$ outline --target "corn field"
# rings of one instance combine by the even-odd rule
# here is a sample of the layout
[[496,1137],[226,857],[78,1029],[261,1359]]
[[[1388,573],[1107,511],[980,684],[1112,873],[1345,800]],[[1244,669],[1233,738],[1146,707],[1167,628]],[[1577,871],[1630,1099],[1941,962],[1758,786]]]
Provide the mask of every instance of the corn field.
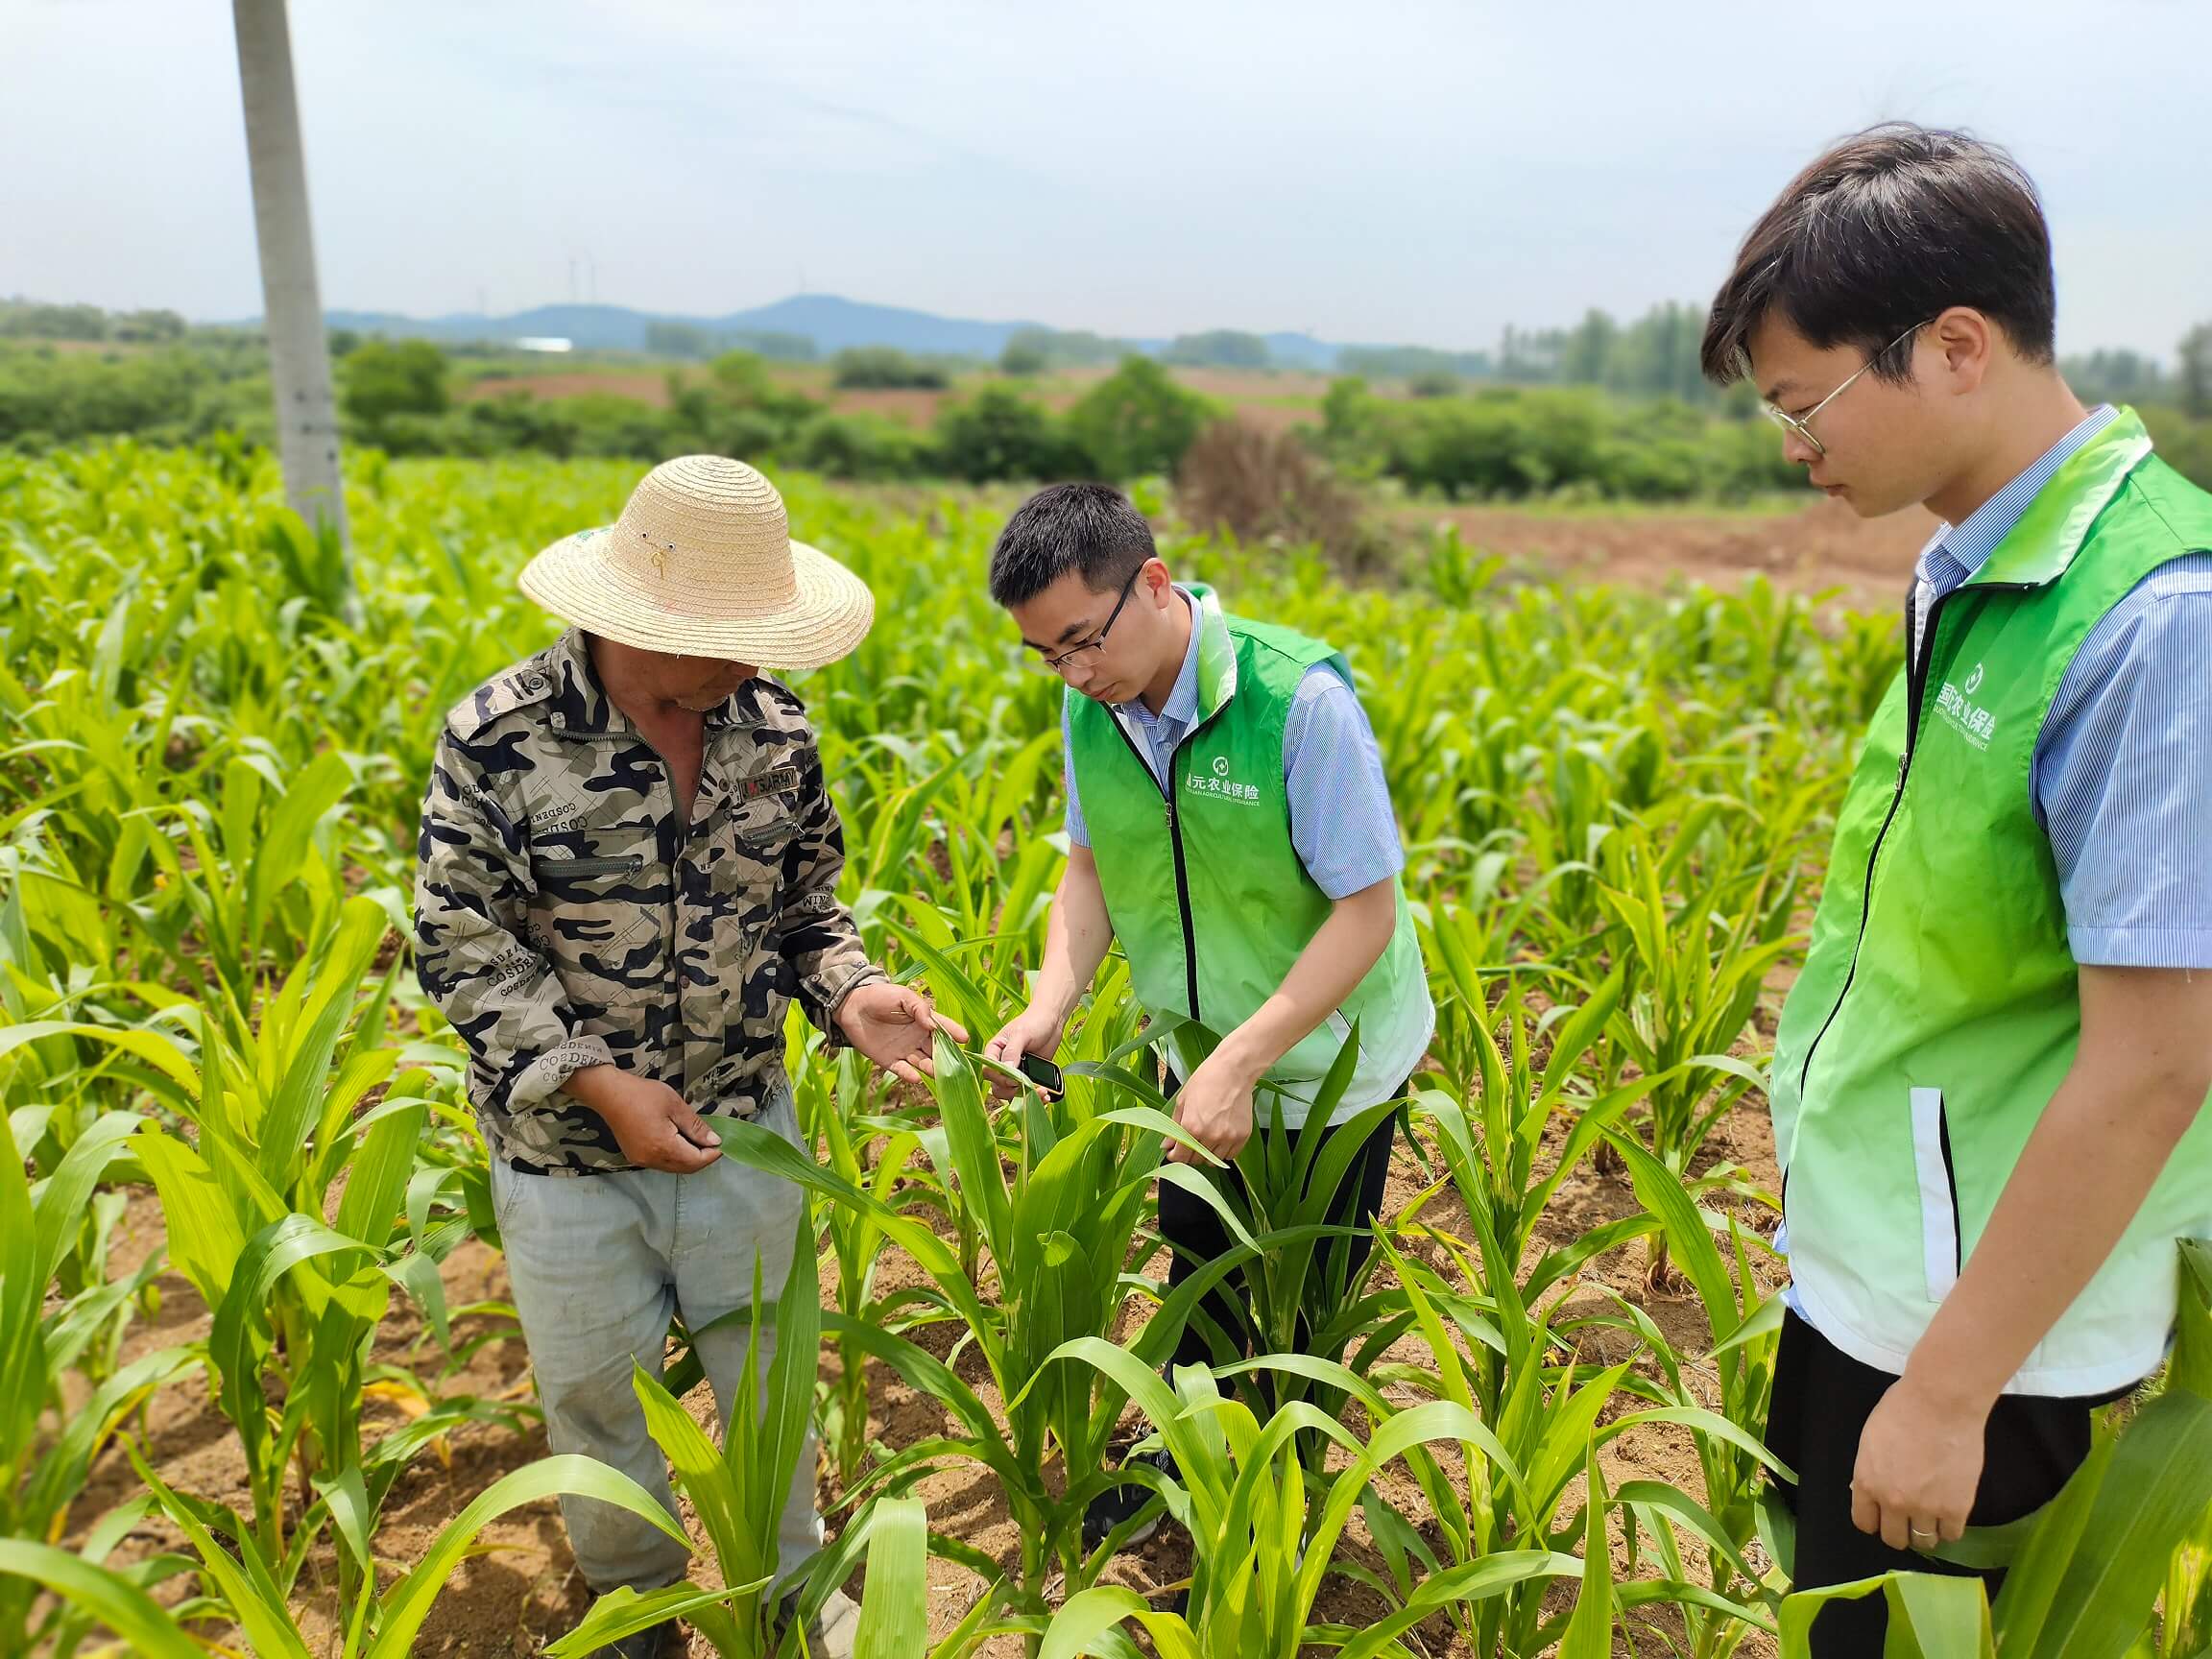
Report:
[[[1068,1093],[992,1105],[976,1062],[943,1040],[930,1094],[883,1080],[792,1022],[789,1065],[813,1162],[733,1124],[724,1150],[806,1184],[814,1248],[796,1251],[762,1399],[717,1446],[685,1405],[695,1365],[636,1383],[690,1517],[691,1581],[652,1597],[608,1596],[551,1652],[569,1654],[679,1613],[721,1654],[766,1655],[775,1511],[811,1412],[832,1540],[808,1581],[814,1599],[863,1571],[862,1654],[1252,1658],[1794,1653],[1817,1599],[1789,1593],[1789,1528],[1761,1439],[1782,1308],[1762,1068],[1854,743],[1899,661],[1894,617],[1837,615],[1765,585],[1655,593],[1511,570],[1442,535],[1387,585],[1348,589],[1312,554],[1169,537],[1163,553],[1243,610],[1346,646],[1387,763],[1439,1024],[1367,1263],[1349,1280],[1322,1272],[1330,1230],[1286,1139],[1256,1136],[1226,1219],[1238,1250],[1170,1295],[1152,1214],[1166,1116],[1119,959],[1112,958],[1063,1048]],[[558,1493],[588,1494],[676,1527],[625,1476],[542,1448],[512,1307],[454,1290],[455,1262],[498,1241],[459,1044],[413,983],[407,908],[420,799],[442,712],[557,627],[514,590],[519,563],[562,533],[612,518],[635,477],[623,463],[363,463],[353,482],[354,568],[301,530],[265,456],[113,445],[0,467],[0,1652],[377,1656],[442,1651],[497,1523]],[[879,620],[854,658],[803,682],[849,842],[843,892],[873,951],[981,1037],[1021,1008],[1061,863],[1058,683],[1026,671],[982,580],[998,510],[971,496],[869,496],[784,479],[795,530],[871,583]],[[2212,1650],[2212,1323],[2193,1300],[2159,1388],[2116,1408],[2083,1475],[2018,1551],[2004,1596],[1917,1575],[1886,1584],[1899,1653],[2180,1656]],[[1134,1444],[1172,1450],[1156,1503],[1189,1532],[1185,1606],[1082,1539],[1081,1516]],[[1243,1264],[1254,1323],[1282,1352],[1163,1379],[1157,1368],[1218,1271]],[[474,1448],[496,1469],[396,1558],[396,1508]],[[221,1490],[196,1490],[156,1430],[163,1402],[188,1404],[235,1469]],[[981,1483],[1012,1525],[996,1548],[964,1534],[942,1493]],[[521,1385],[477,1391],[483,1356],[505,1352]]]

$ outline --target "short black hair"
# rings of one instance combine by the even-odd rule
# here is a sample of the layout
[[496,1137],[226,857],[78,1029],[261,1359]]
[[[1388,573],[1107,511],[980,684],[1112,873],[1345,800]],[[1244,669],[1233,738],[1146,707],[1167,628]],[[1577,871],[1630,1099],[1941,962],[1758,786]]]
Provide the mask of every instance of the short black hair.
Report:
[[1106,484],[1072,482],[1049,486],[1028,498],[1008,520],[992,549],[989,582],[992,598],[1003,608],[1025,603],[1073,569],[1094,591],[1116,590],[1158,552],[1150,525],[1124,493]]
[[2056,301],[2049,231],[2035,186],[2008,152],[1960,132],[1888,122],[1841,140],[1804,169],[1751,228],[1713,303],[1701,344],[1701,367],[1709,379],[1726,385],[1748,373],[1747,340],[1772,311],[1818,349],[1852,344],[1870,354],[1876,375],[1898,383],[1910,378],[1911,349],[1883,349],[1915,325],[1955,305],[1972,306],[2000,326],[2021,356],[2047,365],[2054,357]]

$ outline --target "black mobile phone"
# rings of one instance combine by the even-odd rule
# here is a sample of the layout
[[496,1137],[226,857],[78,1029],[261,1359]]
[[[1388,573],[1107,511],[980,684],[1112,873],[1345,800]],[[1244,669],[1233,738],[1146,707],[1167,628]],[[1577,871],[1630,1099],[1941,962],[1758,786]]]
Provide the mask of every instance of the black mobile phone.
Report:
[[1064,1081],[1061,1070],[1051,1061],[1036,1054],[1024,1053],[1018,1059],[1017,1070],[1046,1093],[1056,1095],[1064,1094]]

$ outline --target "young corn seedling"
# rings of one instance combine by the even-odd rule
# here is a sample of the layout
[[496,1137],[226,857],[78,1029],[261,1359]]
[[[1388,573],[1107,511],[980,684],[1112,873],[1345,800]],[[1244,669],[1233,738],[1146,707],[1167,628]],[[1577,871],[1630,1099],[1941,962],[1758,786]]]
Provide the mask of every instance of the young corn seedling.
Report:
[[[298,1473],[301,1511],[335,1492],[324,1509],[335,1523],[372,1516],[407,1455],[454,1423],[480,1415],[510,1422],[513,1414],[468,1400],[445,1402],[374,1449],[361,1440],[370,1342],[397,1285],[416,1301],[444,1346],[447,1314],[432,1244],[421,1228],[429,1200],[416,1182],[418,1153],[431,1116],[427,1072],[394,1073],[398,1054],[377,1043],[392,975],[365,998],[358,992],[385,928],[382,911],[370,900],[349,901],[337,929],[262,1004],[257,1025],[185,1003],[168,1011],[179,1037],[165,1029],[75,1028],[142,1060],[163,1101],[198,1130],[194,1141],[149,1122],[127,1143],[162,1196],[173,1262],[216,1312],[207,1351],[219,1405],[240,1437],[257,1537],[270,1560],[297,1565],[312,1535],[290,1540],[284,1491],[287,1471]],[[355,1113],[368,1090],[390,1081],[392,1089],[371,1111]],[[274,1373],[281,1405],[272,1411],[262,1380]],[[343,1193],[327,1225],[326,1196],[343,1177]],[[449,1248],[459,1232],[441,1228],[435,1248]],[[415,1211],[412,1238],[400,1215]]]
[[[1191,1315],[1212,1342],[1216,1365],[1231,1366],[1252,1353],[1313,1353],[1333,1358],[1351,1352],[1351,1368],[1363,1373],[1406,1328],[1405,1313],[1372,1286],[1373,1257],[1352,1268],[1348,1241],[1361,1230],[1331,1218],[1332,1206],[1371,1137],[1394,1129],[1405,1104],[1395,1098],[1369,1106],[1323,1134],[1282,1126],[1279,1092],[1262,1084],[1254,1104],[1261,1122],[1236,1159],[1241,1189],[1204,1168],[1164,1164],[1158,1175],[1206,1201],[1225,1221],[1236,1251],[1242,1255],[1238,1293],[1245,1329],[1222,1332],[1200,1307]],[[1326,1412],[1341,1402],[1296,1376],[1238,1372],[1254,1408],[1271,1411],[1280,1399],[1309,1397]],[[1314,1089],[1306,1123],[1326,1125],[1334,1117],[1358,1062],[1357,1023],[1328,1073]],[[1215,1034],[1187,1022],[1180,1026],[1210,1052]],[[1310,1437],[1301,1444],[1316,1458],[1326,1453],[1323,1441]]]
[[[1413,1097],[1415,1118],[1428,1126],[1445,1178],[1415,1196],[1398,1221],[1401,1229],[1421,1217],[1448,1181],[1471,1214],[1479,1210],[1503,1262],[1511,1262],[1525,1299],[1532,1300],[1604,1252],[1652,1229],[1648,1216],[1630,1216],[1593,1230],[1531,1262],[1537,1233],[1552,1200],[1624,1111],[1666,1079],[1647,1077],[1593,1095],[1594,1079],[1586,1075],[1623,994],[1623,973],[1616,969],[1582,1004],[1534,1017],[1519,985],[1511,980],[1492,1010],[1480,974],[1447,951],[1446,968],[1470,1074],[1463,1094],[1425,1088]],[[1457,1261],[1470,1283],[1478,1279],[1482,1259],[1479,1243],[1451,1237],[1425,1223],[1426,1230]],[[1548,1129],[1555,1118],[1572,1125],[1541,1176]],[[1551,1050],[1538,1065],[1537,1044],[1548,1035]]]
[[[154,1351],[107,1376],[84,1400],[66,1402],[62,1381],[130,1286],[92,1286],[49,1309],[48,1290],[84,1201],[138,1119],[118,1112],[99,1120],[34,1191],[8,1119],[0,1115],[0,1537],[46,1546],[60,1536],[93,1462],[127,1419],[161,1386],[193,1368],[198,1358],[183,1346]],[[30,1653],[60,1630],[58,1616],[35,1617],[36,1583],[20,1575],[0,1579],[0,1651]],[[114,1542],[110,1535],[88,1543],[85,1553],[95,1559]]]
[[[840,1338],[875,1352],[915,1386],[951,1404],[961,1432],[893,1457],[870,1480],[889,1479],[917,1463],[953,1452],[981,1461],[998,1478],[1022,1537],[1015,1585],[1025,1605],[1038,1610],[1048,1578],[1079,1583],[1103,1561],[1083,1559],[1080,1524],[1090,1501],[1118,1479],[1104,1464],[1123,1400],[1082,1368],[1056,1356],[1069,1338],[1118,1334],[1140,1284],[1128,1270],[1163,1136],[1178,1133],[1154,1101],[1125,1105],[1083,1118],[1031,1093],[1007,1110],[1016,1133],[1009,1147],[997,1134],[974,1068],[941,1034],[936,1056],[936,1093],[943,1118],[945,1159],[939,1180],[958,1187],[977,1221],[995,1295],[978,1299],[969,1282],[931,1269],[939,1313],[960,1318],[1002,1402],[1004,1429],[952,1372],[908,1341],[840,1319],[833,1325]],[[1159,1362],[1180,1320],[1164,1310],[1147,1327],[1142,1342]]]
[[[1644,1143],[1678,1182],[1688,1179],[1692,1164],[1715,1126],[1748,1092],[1766,1085],[1759,1067],[1729,1052],[1747,1026],[1768,973],[1789,948],[1788,932],[1797,894],[1794,877],[1770,886],[1768,875],[1722,875],[1698,888],[1675,909],[1667,897],[1668,878],[1692,878],[1682,858],[1691,839],[1679,839],[1672,854],[1662,856],[1640,829],[1622,838],[1620,884],[1605,887],[1601,899],[1616,926],[1617,957],[1625,967],[1624,992],[1608,1026],[1619,1054],[1653,1081],[1642,1124]],[[1665,1249],[1652,1254],[1653,1285],[1669,1282]]]
[[[1043,1659],[1129,1652],[1121,1623],[1137,1622],[1165,1659],[1290,1659],[1315,1646],[1335,1648],[1351,1659],[1407,1652],[1397,1638],[1442,1606],[1487,1599],[1514,1586],[1580,1574],[1573,1556],[1536,1549],[1503,1549],[1467,1570],[1439,1574],[1422,1583],[1389,1617],[1363,1629],[1314,1621],[1314,1603],[1344,1527],[1379,1468],[1433,1442],[1479,1436],[1482,1427],[1463,1406],[1439,1400],[1379,1415],[1367,1441],[1303,1400],[1282,1405],[1263,1424],[1243,1401],[1221,1395],[1211,1374],[1200,1367],[1179,1367],[1173,1389],[1126,1352],[1097,1339],[1081,1339],[1066,1351],[1113,1379],[1143,1411],[1176,1465],[1172,1477],[1145,1465],[1141,1472],[1192,1535],[1194,1559],[1187,1612],[1158,1611],[1132,1589],[1095,1586],[1069,1599],[1045,1632]],[[1351,1454],[1350,1465],[1333,1476],[1313,1477],[1296,1443],[1308,1435],[1325,1437]]]
[[[173,1614],[161,1612],[129,1577],[55,1551],[0,1541],[0,1574],[14,1574],[52,1590],[131,1638],[134,1653],[203,1653],[202,1646],[179,1634],[180,1620],[213,1619],[236,1623],[258,1659],[318,1659],[329,1650],[302,1631],[286,1567],[266,1553],[252,1527],[226,1507],[176,1491],[163,1482],[133,1445],[132,1463],[166,1519],[185,1535],[207,1593]],[[627,1476],[585,1456],[555,1455],[494,1480],[441,1530],[421,1559],[379,1594],[375,1573],[365,1562],[341,1592],[336,1607],[342,1637],[336,1659],[406,1659],[441,1597],[486,1526],[516,1508],[563,1493],[589,1497],[628,1509],[682,1541],[683,1532],[655,1500]],[[367,1547],[367,1536],[349,1537],[350,1527],[339,1527],[348,1550]]]
[[[1713,1345],[1709,1357],[1717,1377],[1719,1413],[1749,1436],[1757,1436],[1767,1418],[1783,1308],[1781,1296],[1762,1296],[1743,1232],[1732,1218],[1727,1222],[1731,1247],[1725,1259],[1705,1217],[1690,1194],[1657,1159],[1624,1136],[1615,1136],[1639,1198],[1655,1217],[1702,1310]],[[1709,1551],[1710,1582],[1722,1591],[1739,1578],[1772,1599],[1761,1575],[1749,1571],[1743,1553],[1757,1536],[1774,1555],[1790,1525],[1767,1486],[1772,1458],[1755,1444],[1699,1433],[1696,1439],[1705,1494],[1704,1505],[1662,1504],[1701,1536]],[[1678,1358],[1664,1342],[1655,1344],[1671,1396],[1685,1405],[1697,1403]],[[1625,1310],[1652,1336],[1657,1332],[1640,1310]]]
[[722,1590],[706,1592],[686,1581],[643,1594],[624,1588],[601,1598],[586,1620],[549,1650],[557,1659],[591,1652],[595,1647],[676,1617],[688,1619],[725,1659],[767,1659],[772,1652],[798,1653],[797,1640],[786,1641],[781,1602],[789,1594],[799,1602],[789,1629],[799,1630],[850,1571],[866,1528],[850,1527],[837,1545],[814,1556],[794,1581],[780,1578],[779,1521],[806,1446],[818,1367],[822,1313],[811,1227],[803,1223],[786,1278],[773,1305],[767,1303],[757,1259],[753,1302],[724,1318],[749,1328],[744,1360],[728,1399],[717,1401],[726,1418],[718,1451],[662,1382],[634,1360],[633,1382],[649,1431],[674,1467],[676,1487],[699,1514],[722,1577]]

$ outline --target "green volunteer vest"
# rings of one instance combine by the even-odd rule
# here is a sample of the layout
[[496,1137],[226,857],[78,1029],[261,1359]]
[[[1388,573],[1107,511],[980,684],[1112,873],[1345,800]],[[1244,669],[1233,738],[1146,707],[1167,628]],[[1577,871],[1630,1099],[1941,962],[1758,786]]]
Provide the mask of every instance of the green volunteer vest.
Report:
[[[1134,994],[1151,1014],[1192,1020],[1222,1035],[1248,1019],[1278,988],[1333,906],[1308,874],[1292,842],[1284,769],[1285,724],[1307,668],[1327,661],[1349,674],[1334,648],[1286,630],[1225,614],[1208,589],[1196,592],[1198,718],[1176,750],[1167,789],[1155,781],[1134,737],[1112,710],[1070,689],[1068,699],[1071,762],[1108,911],[1131,966]],[[1395,931],[1386,951],[1338,1010],[1281,1059],[1267,1076],[1284,1094],[1285,1121],[1297,1121],[1358,1022],[1361,1049],[1340,1111],[1385,1099],[1418,1065],[1433,1028],[1432,1010],[1413,926],[1400,888]],[[1168,1031],[1169,1060],[1185,1077],[1202,1057],[1187,1034]]]
[[[1777,1040],[1772,1102],[1793,1281],[1806,1316],[1836,1345],[1867,1364],[1897,1374],[1985,1228],[2034,1124],[2072,1065],[2080,1038],[2078,984],[2053,854],[2032,804],[2031,768],[2038,734],[2070,661],[2097,622],[2148,573],[2178,556],[2212,547],[2212,499],[2157,460],[2139,419],[2128,409],[2063,465],[1974,577],[1933,608],[1920,664],[1902,671],[1876,713],[1841,813],[1807,965],[1788,998]],[[2176,1238],[2212,1231],[2212,1114],[2194,1124],[2117,1248],[2008,1385],[2008,1392],[2073,1396],[2125,1387],[2159,1363],[2176,1309]]]

